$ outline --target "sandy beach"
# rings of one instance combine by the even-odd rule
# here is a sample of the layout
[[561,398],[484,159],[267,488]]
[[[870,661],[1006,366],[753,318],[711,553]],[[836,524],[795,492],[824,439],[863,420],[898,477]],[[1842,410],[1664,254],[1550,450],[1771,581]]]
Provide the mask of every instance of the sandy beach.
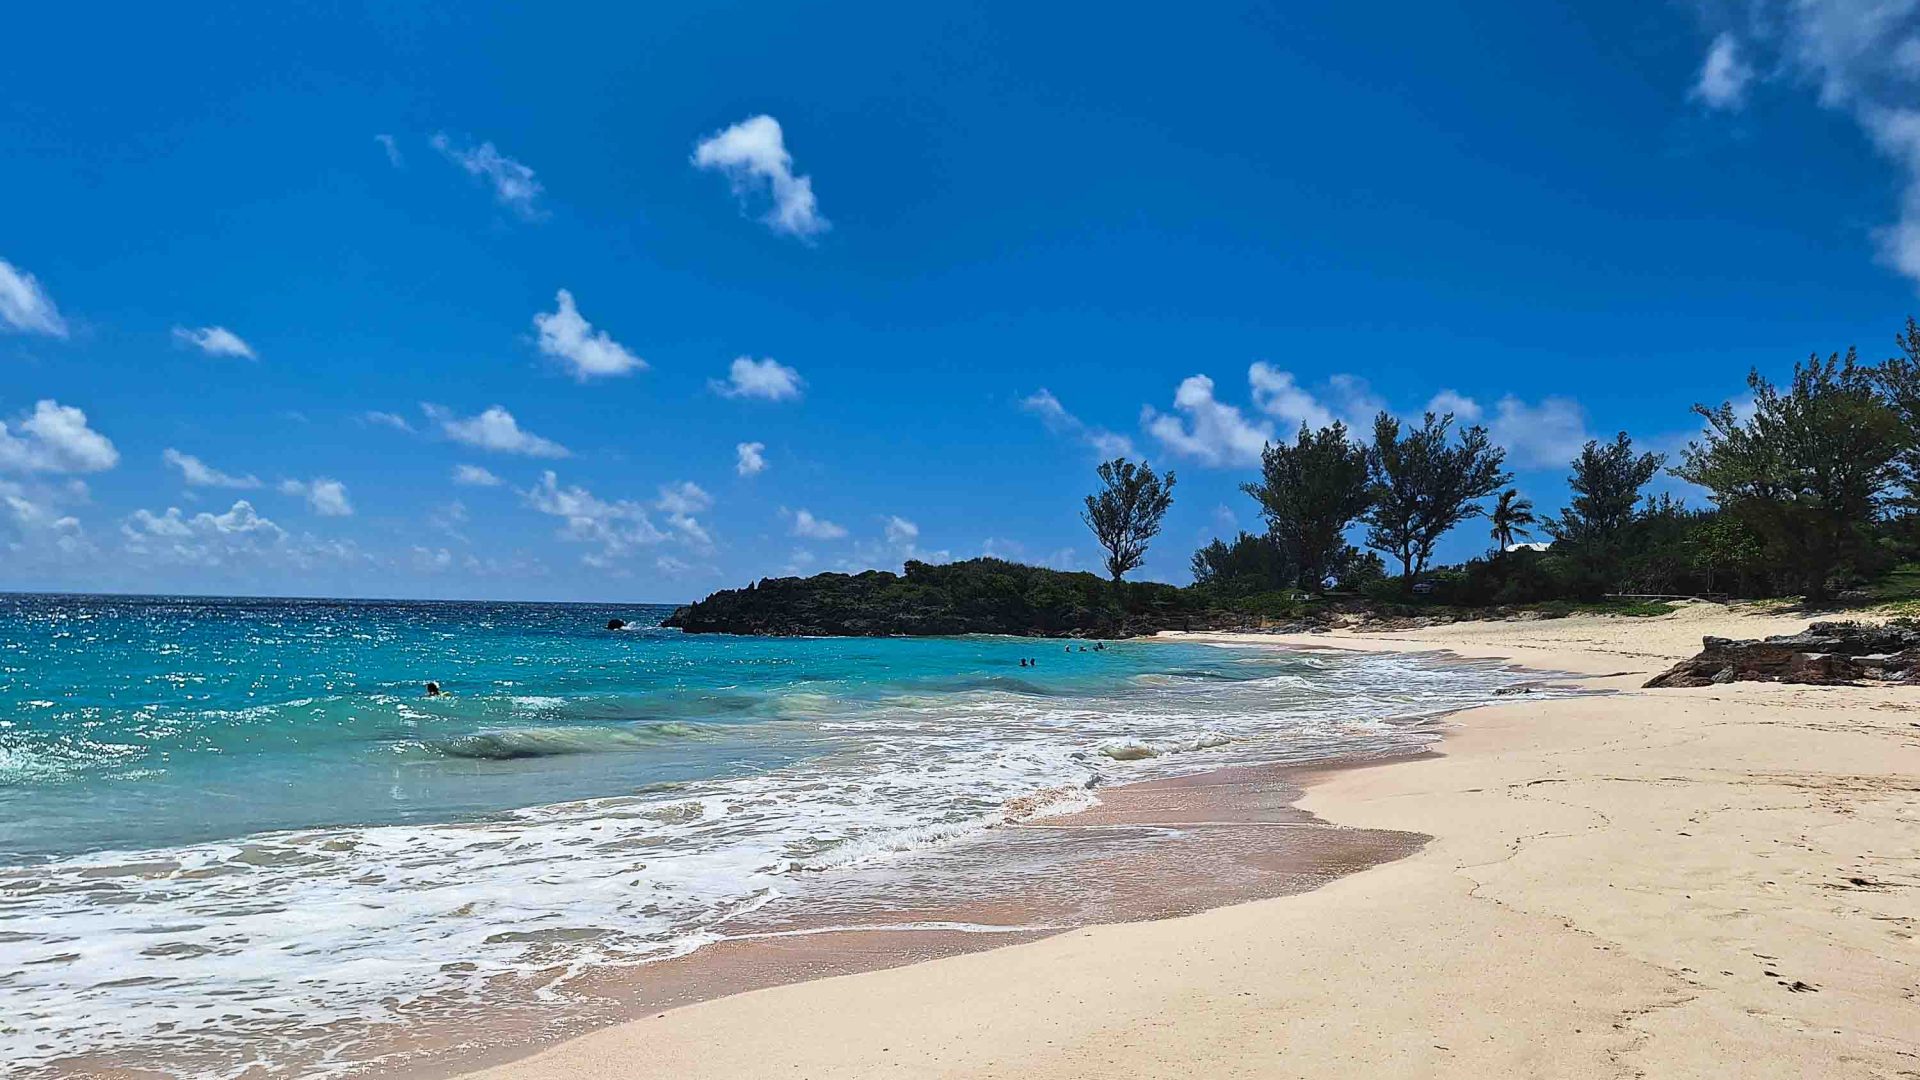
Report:
[[1805,618],[1748,616],[1701,604],[1655,619],[1580,617],[1552,621],[1467,623],[1408,632],[1241,638],[1287,647],[1447,651],[1580,675],[1615,695],[1514,701],[1453,716],[1440,754],[1314,776],[1299,806],[1331,824],[1429,835],[1420,851],[1305,892],[1161,921],[1098,926],[984,952],[723,997],[602,1030],[479,1074],[489,1080],[561,1078],[1650,1076],[1881,1077],[1920,1076],[1920,702],[1912,690],[1739,684],[1702,689],[1638,690],[1648,676],[1697,649],[1700,635],[1754,636],[1800,629]]

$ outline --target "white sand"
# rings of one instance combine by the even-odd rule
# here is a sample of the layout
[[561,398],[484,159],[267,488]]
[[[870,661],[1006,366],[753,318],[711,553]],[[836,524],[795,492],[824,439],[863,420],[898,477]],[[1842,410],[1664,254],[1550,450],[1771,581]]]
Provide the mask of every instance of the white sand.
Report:
[[[1304,804],[1331,822],[1426,832],[1436,839],[1421,853],[1304,894],[1155,923],[1097,927],[1005,949],[723,998],[595,1033],[481,1075],[490,1080],[564,1078],[973,1077],[1920,1077],[1920,691],[1742,685],[1500,705],[1458,716],[1442,757],[1327,774]],[[1797,629],[1805,620],[1758,619],[1703,606],[1656,619],[1577,618],[1547,622],[1460,624],[1415,632],[1249,640],[1506,656],[1531,665],[1614,676],[1600,684],[1628,688],[1697,647],[1701,633],[1747,636]]]

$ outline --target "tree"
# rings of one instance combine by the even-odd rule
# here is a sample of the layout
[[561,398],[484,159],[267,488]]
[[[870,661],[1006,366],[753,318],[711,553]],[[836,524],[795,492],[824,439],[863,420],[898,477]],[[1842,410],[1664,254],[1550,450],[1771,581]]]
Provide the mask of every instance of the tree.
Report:
[[1902,355],[1889,360],[1879,368],[1878,377],[1883,397],[1900,422],[1903,437],[1900,451],[1896,459],[1907,505],[1911,507],[1920,504],[1920,325],[1910,316],[1903,331],[1895,338]]
[[1779,389],[1754,370],[1747,379],[1754,398],[1752,417],[1743,420],[1729,402],[1716,408],[1694,406],[1709,425],[1701,438],[1688,446],[1674,475],[1707,489],[1715,502],[1755,534],[1777,562],[1802,584],[1809,601],[1825,600],[1833,574],[1866,554],[1871,525],[1877,520],[1900,474],[1898,460],[1911,443],[1899,416],[1880,394],[1883,371],[1861,367],[1853,350],[1796,364],[1790,384]]
[[1383,410],[1376,418],[1373,446],[1367,451],[1372,505],[1363,519],[1368,525],[1366,545],[1396,557],[1402,566],[1402,590],[1411,591],[1414,576],[1425,570],[1437,540],[1461,521],[1485,513],[1478,501],[1511,481],[1512,475],[1502,470],[1505,450],[1492,445],[1485,428],[1477,425],[1458,431],[1458,441],[1449,443],[1454,416],[1426,413],[1421,426],[1402,433],[1402,423]]
[[1313,433],[1303,424],[1294,443],[1271,443],[1262,448],[1262,481],[1243,485],[1243,490],[1259,502],[1268,530],[1298,568],[1297,585],[1313,590],[1325,586],[1345,548],[1344,533],[1370,504],[1366,448],[1349,440],[1345,426],[1337,421]]
[[1294,585],[1298,575],[1297,569],[1286,553],[1271,536],[1258,536],[1242,531],[1230,544],[1217,538],[1194,553],[1191,564],[1195,585],[1215,587],[1229,593],[1256,593],[1282,589]]
[[1516,489],[1510,488],[1500,495],[1490,515],[1491,535],[1498,550],[1503,552],[1514,544],[1516,536],[1529,536],[1528,527],[1538,523],[1531,501],[1521,497]]
[[1121,457],[1097,466],[1103,487],[1085,499],[1084,521],[1109,553],[1105,565],[1117,585],[1126,573],[1142,564],[1150,540],[1158,533],[1169,506],[1176,477],[1170,470],[1162,480],[1147,463],[1134,464]]
[[1568,484],[1574,494],[1569,506],[1544,526],[1557,540],[1575,543],[1604,543],[1617,536],[1621,529],[1633,521],[1640,491],[1665,464],[1665,455],[1648,452],[1635,457],[1630,437],[1622,430],[1612,443],[1604,445],[1590,439],[1573,462]]

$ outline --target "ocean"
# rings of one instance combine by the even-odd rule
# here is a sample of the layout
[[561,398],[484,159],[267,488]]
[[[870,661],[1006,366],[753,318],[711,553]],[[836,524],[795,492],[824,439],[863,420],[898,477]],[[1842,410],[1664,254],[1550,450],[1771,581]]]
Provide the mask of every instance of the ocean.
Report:
[[686,955],[729,938],[756,913],[832,912],[836,883],[939,882],[943,860],[989,830],[1093,806],[1106,786],[1225,767],[1407,753],[1433,740],[1432,716],[1484,701],[1523,676],[1490,662],[1131,641],[1089,646],[1039,638],[766,639],[687,635],[657,627],[670,608],[648,606],[45,596],[0,596],[0,1060],[27,1077],[135,1064],[178,1077],[333,1076],[381,1060],[379,1045],[421,1018],[468,1015],[505,996],[562,1004],[573,980]]

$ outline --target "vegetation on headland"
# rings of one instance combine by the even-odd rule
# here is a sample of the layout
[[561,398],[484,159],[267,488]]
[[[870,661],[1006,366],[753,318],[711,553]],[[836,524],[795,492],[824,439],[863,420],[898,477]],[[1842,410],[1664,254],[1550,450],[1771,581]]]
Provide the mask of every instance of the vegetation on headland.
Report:
[[[1103,463],[1082,517],[1105,548],[1110,579],[983,558],[939,566],[909,561],[902,576],[879,571],[764,580],[681,609],[666,624],[693,631],[843,635],[991,633],[1115,636],[1172,628],[1201,629],[1347,618],[1382,620],[1520,614],[1543,618],[1589,610],[1634,616],[1664,613],[1663,597],[1770,598],[1920,606],[1920,325],[1909,319],[1892,360],[1865,365],[1854,351],[1801,362],[1782,386],[1750,372],[1751,407],[1696,405],[1704,430],[1671,464],[1664,454],[1637,451],[1628,435],[1587,443],[1570,465],[1568,506],[1547,517],[1511,488],[1503,451],[1480,425],[1457,426],[1453,415],[1428,413],[1415,425],[1381,412],[1367,441],[1337,422],[1264,448],[1259,478],[1242,486],[1259,508],[1266,530],[1213,541],[1193,554],[1190,587],[1124,581],[1141,563],[1171,502],[1174,477],[1123,459]],[[1489,553],[1455,565],[1431,566],[1437,541],[1459,526],[1484,516],[1494,545]],[[1706,490],[1707,507],[1642,491],[1662,470]],[[1538,527],[1552,543],[1519,544]],[[1367,551],[1348,542],[1357,529]]]

